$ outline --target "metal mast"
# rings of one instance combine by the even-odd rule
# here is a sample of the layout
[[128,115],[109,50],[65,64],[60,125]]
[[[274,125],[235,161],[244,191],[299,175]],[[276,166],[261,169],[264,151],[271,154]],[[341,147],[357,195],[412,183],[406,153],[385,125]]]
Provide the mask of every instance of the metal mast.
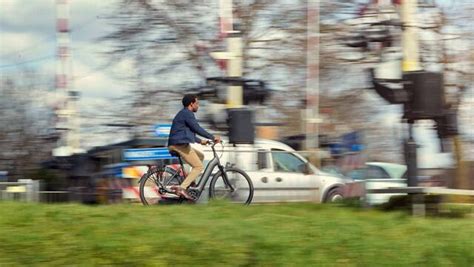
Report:
[[57,65],[55,81],[56,96],[58,100],[55,107],[56,123],[55,127],[60,136],[55,149],[53,151],[53,156],[69,156],[79,149],[80,145],[79,140],[79,131],[77,115],[77,101],[79,97],[78,92],[72,89],[72,61],[70,47],[70,19],[69,0],[56,0],[56,8],[57,56]]

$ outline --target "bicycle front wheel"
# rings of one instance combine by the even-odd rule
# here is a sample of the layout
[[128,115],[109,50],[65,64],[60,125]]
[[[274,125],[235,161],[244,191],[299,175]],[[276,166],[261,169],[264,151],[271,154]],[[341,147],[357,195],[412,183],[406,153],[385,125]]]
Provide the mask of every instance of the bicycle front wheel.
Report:
[[139,190],[140,196],[141,201],[143,205],[151,205],[158,204],[163,197],[162,192],[164,191],[164,187],[168,187],[174,185],[179,185],[182,181],[182,177],[175,171],[169,168],[160,168],[146,173],[140,180]]
[[220,171],[215,174],[212,179],[210,184],[209,193],[209,197],[212,199],[224,199],[234,203],[239,203],[247,205],[250,204],[253,198],[254,188],[251,180],[247,174],[242,170],[235,168],[226,168],[225,171],[225,175]]

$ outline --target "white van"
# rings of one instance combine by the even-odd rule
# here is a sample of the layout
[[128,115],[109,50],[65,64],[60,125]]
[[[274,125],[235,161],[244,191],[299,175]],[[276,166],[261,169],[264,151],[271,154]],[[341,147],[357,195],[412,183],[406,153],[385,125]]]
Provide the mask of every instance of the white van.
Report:
[[[341,177],[320,171],[292,148],[280,142],[262,139],[257,139],[253,145],[238,145],[226,144],[221,148],[216,144],[216,150],[221,158],[221,163],[224,164],[227,162],[246,171],[253,183],[255,189],[252,203],[271,202],[301,202],[305,201],[318,202],[330,202],[343,199],[346,191],[345,188],[347,184],[353,183],[353,179]],[[195,144],[192,146],[205,154],[205,164],[213,157],[211,149]]]

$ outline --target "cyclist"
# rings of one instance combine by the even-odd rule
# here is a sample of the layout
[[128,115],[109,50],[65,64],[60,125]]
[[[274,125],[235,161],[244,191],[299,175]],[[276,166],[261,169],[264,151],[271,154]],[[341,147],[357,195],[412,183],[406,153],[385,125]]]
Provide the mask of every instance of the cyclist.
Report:
[[180,155],[181,158],[193,168],[181,185],[172,187],[176,194],[192,201],[192,197],[186,191],[193,181],[195,181],[203,169],[203,163],[204,155],[199,151],[192,148],[190,144],[193,143],[199,143],[203,145],[207,144],[207,140],[202,140],[196,137],[196,134],[212,140],[218,144],[221,140],[220,136],[215,136],[209,133],[200,126],[197,121],[194,114],[199,108],[199,101],[196,95],[187,94],[182,98],[183,109],[179,111],[173,119],[168,142],[168,148],[170,152],[174,152]]

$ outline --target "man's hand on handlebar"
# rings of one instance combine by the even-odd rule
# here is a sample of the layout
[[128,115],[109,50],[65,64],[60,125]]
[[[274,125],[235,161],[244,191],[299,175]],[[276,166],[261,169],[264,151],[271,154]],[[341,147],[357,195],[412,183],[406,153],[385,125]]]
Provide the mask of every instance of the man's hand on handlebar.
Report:
[[214,136],[216,137],[212,140],[201,140],[201,145],[211,145],[215,144],[222,143],[221,137],[219,136]]

